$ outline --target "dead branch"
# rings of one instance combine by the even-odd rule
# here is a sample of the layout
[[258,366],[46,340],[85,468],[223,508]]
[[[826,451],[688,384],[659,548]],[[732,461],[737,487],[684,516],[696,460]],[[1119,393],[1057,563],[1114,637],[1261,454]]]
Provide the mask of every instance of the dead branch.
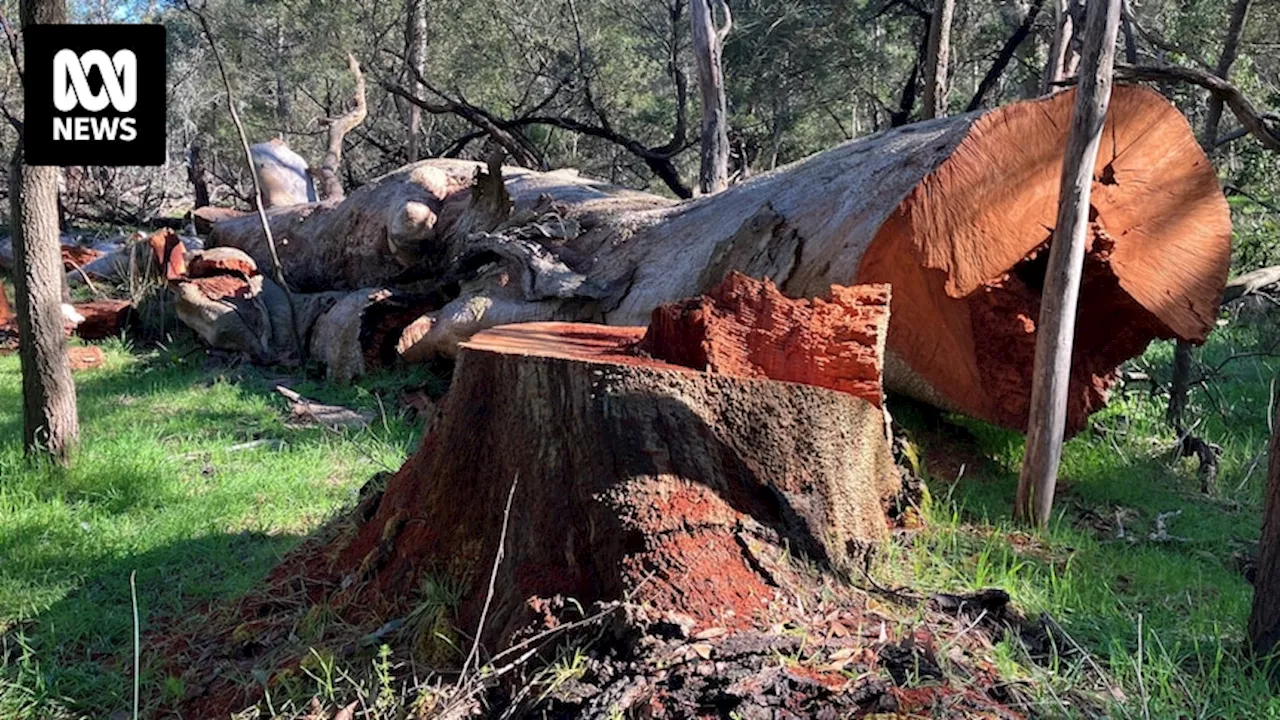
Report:
[[367,114],[365,79],[355,55],[348,53],[348,67],[355,79],[355,108],[340,117],[322,119],[320,123],[328,127],[327,151],[317,173],[321,181],[325,199],[340,200],[346,196],[338,174],[341,163],[342,149],[344,138],[351,130],[363,122]]
[[[692,190],[684,183],[673,161],[674,157],[688,148],[687,133],[687,79],[680,67],[677,42],[672,39],[668,70],[675,86],[676,100],[676,119],[670,140],[661,146],[649,146],[616,130],[601,107],[596,103],[590,80],[586,49],[578,35],[577,71],[583,80],[583,103],[595,119],[594,123],[573,118],[539,114],[568,82],[568,77],[563,78],[544,99],[518,117],[508,120],[500,118],[462,98],[452,98],[411,69],[416,76],[414,80],[440,101],[434,102],[415,97],[408,89],[386,81],[380,82],[385,90],[433,114],[453,114],[479,129],[456,140],[442,156],[456,157],[467,144],[486,135],[505,150],[516,164],[533,169],[546,169],[546,163],[534,146],[518,130],[533,125],[544,125],[595,138],[620,146],[641,160],[674,194],[683,199],[692,198]],[[678,27],[685,4],[677,2],[669,8],[672,27]],[[571,14],[577,11],[570,5]]]
[[983,78],[966,108],[966,112],[971,112],[981,108],[987,94],[1000,78],[1012,59],[1016,51],[1031,33],[1034,27],[1036,19],[1043,5],[1044,0],[1033,0],[1021,24],[1007,40],[997,55],[996,60]]
[[1234,278],[1227,283],[1223,294],[1222,303],[1226,304],[1260,292],[1266,287],[1280,283],[1280,265],[1257,269]]
[[1141,66],[1119,65],[1115,71],[1117,80],[1132,81],[1173,81],[1190,83],[1200,86],[1222,100],[1232,111],[1243,126],[1270,150],[1280,153],[1280,133],[1269,127],[1263,116],[1236,86],[1210,72],[1193,68],[1173,65],[1145,65]]

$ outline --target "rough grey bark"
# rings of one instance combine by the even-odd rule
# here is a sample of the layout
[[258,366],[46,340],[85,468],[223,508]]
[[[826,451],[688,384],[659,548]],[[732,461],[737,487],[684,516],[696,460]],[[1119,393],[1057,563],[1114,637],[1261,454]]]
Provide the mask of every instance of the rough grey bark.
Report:
[[724,17],[723,26],[716,26],[710,0],[692,0],[691,7],[692,35],[702,110],[700,189],[705,194],[720,192],[728,186],[728,166],[730,147],[727,133],[728,127],[727,103],[722,63],[723,43],[731,27],[731,15],[727,4],[722,0],[716,0]]
[[[1193,354],[1192,345],[1184,340],[1176,341],[1174,360],[1170,384],[1170,397],[1165,418],[1180,434],[1183,430],[1185,411],[1188,401]],[[1219,62],[1214,73],[1225,81],[1237,56],[1240,38],[1251,0],[1237,0],[1233,9]],[[1224,100],[1220,94],[1211,94],[1201,141],[1205,153],[1211,156],[1217,143],[1218,130],[1224,107]]]
[[922,113],[922,119],[929,119],[947,116],[947,91],[951,25],[955,7],[955,0],[936,0],[930,24]]
[[1059,196],[1059,211],[1050,249],[1040,308],[1026,450],[1016,496],[1017,516],[1045,527],[1051,514],[1066,421],[1067,400],[1075,326],[1095,165],[1110,97],[1121,0],[1091,0],[1083,35],[1083,57],[1074,111],[1068,137]]
[[[13,234],[15,297],[20,341],[19,350],[23,391],[24,448],[28,455],[46,453],[56,462],[67,463],[79,437],[75,387],[69,365],[63,328],[62,300],[63,270],[60,245],[58,217],[57,168],[46,166],[24,166],[21,139],[9,167],[10,208]],[[66,11],[62,0],[32,0],[21,5],[22,25],[66,23]]]
[[[427,42],[426,21],[427,0],[406,0],[406,63],[410,70],[410,78],[425,75],[426,46]],[[408,103],[406,135],[406,150],[408,162],[416,162],[420,157],[420,145],[422,108],[418,104]],[[409,84],[416,96],[417,84],[415,80]]]

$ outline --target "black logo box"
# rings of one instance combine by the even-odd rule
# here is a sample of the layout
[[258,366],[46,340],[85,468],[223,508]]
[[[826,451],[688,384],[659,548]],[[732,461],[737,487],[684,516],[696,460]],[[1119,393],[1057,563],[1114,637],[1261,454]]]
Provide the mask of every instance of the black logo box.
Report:
[[[25,106],[24,133],[24,156],[27,165],[79,166],[84,165],[125,166],[163,165],[166,157],[166,32],[162,25],[117,24],[113,25],[33,25],[24,29]],[[68,112],[59,111],[54,102],[54,56],[66,48],[80,55],[91,50],[100,50],[110,57],[120,50],[131,50],[137,58],[137,102],[131,111],[118,113],[110,102],[99,112],[90,112],[79,106]],[[132,140],[96,140],[54,139],[55,119],[66,121],[77,117],[98,118],[98,122],[111,122],[111,118],[132,118],[136,135]],[[102,92],[103,80],[99,71],[91,68],[86,75],[91,92]]]

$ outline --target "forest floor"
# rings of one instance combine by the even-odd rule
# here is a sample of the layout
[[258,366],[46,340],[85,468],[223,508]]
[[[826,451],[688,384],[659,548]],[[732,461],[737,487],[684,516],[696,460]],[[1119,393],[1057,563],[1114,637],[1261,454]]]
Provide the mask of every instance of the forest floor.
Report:
[[[142,697],[154,702],[186,691],[145,644],[145,636],[252,588],[284,554],[354,501],[361,486],[378,471],[397,468],[416,444],[422,423],[398,408],[402,388],[425,385],[438,395],[444,382],[424,369],[377,376],[349,389],[215,360],[193,347],[141,350],[113,340],[105,368],[77,374],[83,445],[72,469],[31,468],[21,459],[20,379],[17,356],[0,359],[0,718],[131,717],[133,690],[133,608],[129,576],[135,572],[142,631]],[[1217,332],[1199,359],[1216,373],[1192,395],[1195,433],[1223,447],[1216,485],[1205,492],[1193,461],[1173,458],[1174,436],[1163,423],[1164,396],[1133,382],[1067,447],[1054,522],[1045,533],[1029,532],[1011,521],[1011,503],[1022,447],[1021,436],[905,404],[892,405],[911,442],[906,454],[929,485],[918,523],[897,533],[871,571],[877,585],[910,587],[916,596],[997,587],[1028,617],[1050,616],[1079,651],[1060,648],[1035,659],[1016,634],[996,639],[988,650],[1003,679],[1019,686],[1017,711],[1037,717],[1220,718],[1280,717],[1280,702],[1242,651],[1252,590],[1245,577],[1258,540],[1272,384],[1280,365],[1274,354],[1277,332],[1244,327]],[[395,685],[400,649],[388,648],[303,678],[295,697],[272,697],[245,716],[302,717],[311,695],[334,707],[363,694],[370,717],[395,717],[394,710],[368,696]],[[376,413],[370,428],[340,432],[286,427],[287,402],[272,390],[282,380],[306,397]],[[1156,344],[1135,365],[1156,379],[1167,378],[1171,347]],[[570,647],[546,682],[554,684],[581,672],[578,653]],[[902,600],[891,609],[904,629],[923,621],[924,609]]]

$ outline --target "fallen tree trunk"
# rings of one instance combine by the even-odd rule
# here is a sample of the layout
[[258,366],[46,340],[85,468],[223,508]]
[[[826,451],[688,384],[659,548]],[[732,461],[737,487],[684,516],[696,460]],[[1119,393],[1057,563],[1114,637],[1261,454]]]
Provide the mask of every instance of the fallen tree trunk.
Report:
[[338,568],[360,568],[356,588],[376,588],[397,598],[421,571],[464,581],[459,627],[474,628],[482,620],[489,572],[502,537],[512,537],[496,570],[495,596],[480,635],[487,647],[501,647],[533,619],[533,599],[562,595],[586,603],[619,599],[691,617],[702,627],[768,627],[766,616],[776,589],[745,548],[757,542],[780,554],[787,545],[826,568],[851,568],[888,531],[884,504],[899,488],[882,414],[872,403],[849,394],[805,385],[701,372],[647,358],[635,352],[644,328],[558,323],[529,323],[486,330],[462,345],[451,386],[432,431],[388,485],[375,513],[337,559]]
[[[336,206],[312,205],[269,210],[272,227],[283,239],[280,256],[292,281],[307,290],[349,289],[422,279],[454,300],[410,326],[400,344],[407,360],[448,353],[477,331],[509,322],[551,320],[641,325],[660,304],[706,292],[732,270],[772,280],[790,297],[818,297],[834,284],[885,282],[893,286],[893,317],[885,357],[887,386],[950,409],[1016,428],[1025,428],[1044,258],[1053,232],[1061,157],[1074,92],[902,128],[846,144],[709,197],[682,203],[612,187],[567,173],[504,168],[500,184],[478,164],[448,159],[418,163],[367,184]],[[1104,403],[1116,367],[1158,337],[1202,341],[1213,326],[1229,262],[1230,218],[1216,175],[1183,117],[1159,95],[1141,87],[1117,87],[1099,154],[1069,398],[1068,429],[1078,429]],[[263,263],[267,253],[260,228],[249,218],[216,223],[211,243],[239,246]]]

